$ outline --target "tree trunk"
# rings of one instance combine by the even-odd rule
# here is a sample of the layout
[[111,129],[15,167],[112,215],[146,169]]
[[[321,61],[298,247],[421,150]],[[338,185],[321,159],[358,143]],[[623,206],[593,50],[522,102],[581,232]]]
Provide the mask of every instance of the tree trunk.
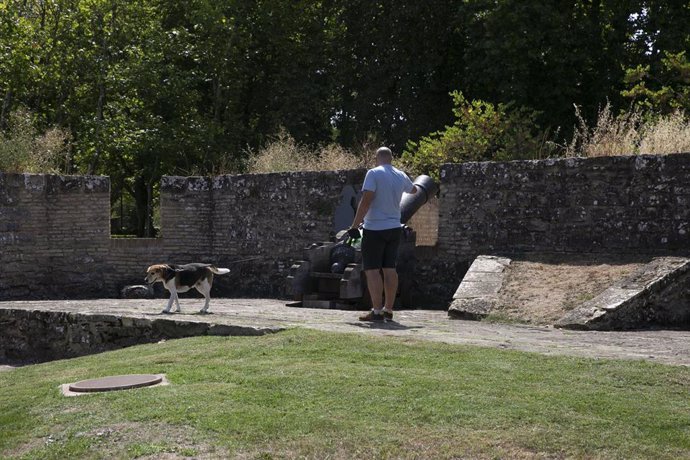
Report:
[[137,237],[146,237],[151,238],[156,237],[153,219],[154,207],[153,185],[155,178],[147,178],[143,176],[139,176],[135,179],[133,192],[136,208],[136,233]]
[[138,176],[135,180],[134,185],[134,197],[136,208],[136,233],[137,237],[146,237],[146,226],[147,218],[146,218],[148,207],[148,200],[147,185],[145,180],[142,176]]
[[[104,82],[107,69],[107,64],[99,63],[98,87],[99,95],[97,103],[96,114],[97,121],[96,130],[95,151],[86,174],[95,174],[97,170],[102,148],[101,129],[103,121],[103,109],[105,101],[106,90]],[[97,14],[98,34],[100,35],[101,55],[103,60],[107,60],[106,41],[102,14]]]
[[213,81],[213,86],[214,98],[213,102],[214,112],[214,119],[217,123],[221,124],[222,102],[223,88],[219,77],[215,77]]
[[101,83],[99,83],[99,96],[97,104],[97,123],[96,132],[95,151],[88,169],[87,174],[91,175],[96,173],[101,153],[101,125],[103,121],[103,108],[105,96],[105,86]]
[[8,118],[13,96],[13,92],[10,88],[5,95],[0,113],[0,131],[6,128]]
[[152,180],[148,182],[146,189],[147,193],[146,211],[145,232],[145,237],[155,237],[155,230],[153,224],[153,189]]

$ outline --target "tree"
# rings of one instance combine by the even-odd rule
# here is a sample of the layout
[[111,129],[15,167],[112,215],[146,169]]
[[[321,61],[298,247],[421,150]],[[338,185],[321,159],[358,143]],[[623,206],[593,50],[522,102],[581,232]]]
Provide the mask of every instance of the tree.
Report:
[[348,146],[357,145],[373,134],[382,142],[401,150],[409,138],[416,138],[450,122],[452,104],[447,96],[450,91],[462,87],[462,55],[465,37],[458,33],[456,24],[464,9],[463,3],[435,0],[422,2],[405,0],[401,1],[382,0],[370,1],[356,0],[335,2],[335,15],[332,20],[333,38],[330,50],[335,83],[333,122],[337,130],[337,140]]
[[631,14],[640,11],[639,1],[606,2],[602,1],[540,2],[477,0],[468,3],[467,39],[468,47],[463,59],[467,63],[464,91],[471,97],[493,102],[514,101],[516,105],[530,107],[540,112],[538,122],[543,126],[560,127],[562,136],[568,137],[570,129],[574,124],[573,104],[577,104],[586,116],[594,116],[600,104],[609,98],[614,105],[619,104],[621,100],[618,94],[622,87],[623,67],[629,58],[628,48],[634,25],[630,20]]
[[629,89],[621,91],[622,95],[631,99],[637,107],[650,110],[654,113],[668,114],[678,110],[690,110],[690,62],[687,57],[685,51],[677,53],[664,52],[664,56],[660,62],[662,66],[656,73],[652,73],[651,65],[639,65],[635,68],[626,70],[625,82],[629,85]]

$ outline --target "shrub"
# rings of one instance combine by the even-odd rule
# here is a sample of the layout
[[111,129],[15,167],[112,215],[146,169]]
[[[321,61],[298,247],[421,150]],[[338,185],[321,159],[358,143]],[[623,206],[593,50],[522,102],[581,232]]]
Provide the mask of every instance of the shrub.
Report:
[[408,168],[417,173],[437,175],[441,164],[451,162],[499,160],[534,158],[542,158],[546,153],[550,144],[546,142],[547,134],[538,129],[535,120],[537,115],[535,111],[522,107],[515,108],[510,104],[494,104],[479,100],[468,101],[461,92],[453,92],[455,123],[451,126],[422,138],[419,142],[408,142],[403,155],[403,160]]
[[24,109],[18,109],[10,114],[7,129],[5,133],[0,134],[0,171],[9,172],[17,172],[52,173],[65,171],[69,165],[70,135],[62,129],[53,127],[42,133],[38,132],[33,122],[31,113]]
[[318,171],[363,168],[368,163],[365,157],[354,153],[336,144],[330,144],[325,146],[312,148],[297,143],[293,137],[283,129],[276,136],[273,140],[255,154],[250,154],[248,171],[252,173],[282,172],[293,171]]

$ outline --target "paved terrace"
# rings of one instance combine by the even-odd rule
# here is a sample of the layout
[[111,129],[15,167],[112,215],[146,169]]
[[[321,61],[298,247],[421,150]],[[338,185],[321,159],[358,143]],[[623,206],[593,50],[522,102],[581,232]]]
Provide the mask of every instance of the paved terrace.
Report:
[[533,352],[549,355],[566,355],[591,358],[640,359],[669,364],[690,366],[690,331],[668,330],[651,330],[624,332],[567,331],[548,327],[488,323],[448,319],[446,311],[406,310],[396,312],[396,323],[360,323],[357,318],[361,312],[287,307],[284,301],[272,299],[211,299],[211,315],[198,315],[198,310],[203,304],[203,299],[181,299],[182,314],[160,314],[167,300],[127,300],[113,299],[66,301],[14,301],[0,302],[0,309],[44,310],[77,313],[85,315],[107,315],[138,318],[171,320],[253,328],[260,330],[300,327],[329,331],[400,337],[405,339],[434,341],[454,344],[471,345]]

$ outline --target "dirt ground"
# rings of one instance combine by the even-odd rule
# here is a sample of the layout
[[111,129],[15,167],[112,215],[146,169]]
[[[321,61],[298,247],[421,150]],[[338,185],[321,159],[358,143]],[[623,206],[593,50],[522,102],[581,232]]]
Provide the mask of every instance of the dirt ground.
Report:
[[505,320],[536,324],[552,324],[578,305],[597,296],[613,283],[626,276],[650,261],[651,257],[646,258],[599,255],[595,256],[590,255],[556,256],[543,255],[529,260],[513,260],[508,269],[506,280],[499,294],[499,302],[491,317],[497,320]]

